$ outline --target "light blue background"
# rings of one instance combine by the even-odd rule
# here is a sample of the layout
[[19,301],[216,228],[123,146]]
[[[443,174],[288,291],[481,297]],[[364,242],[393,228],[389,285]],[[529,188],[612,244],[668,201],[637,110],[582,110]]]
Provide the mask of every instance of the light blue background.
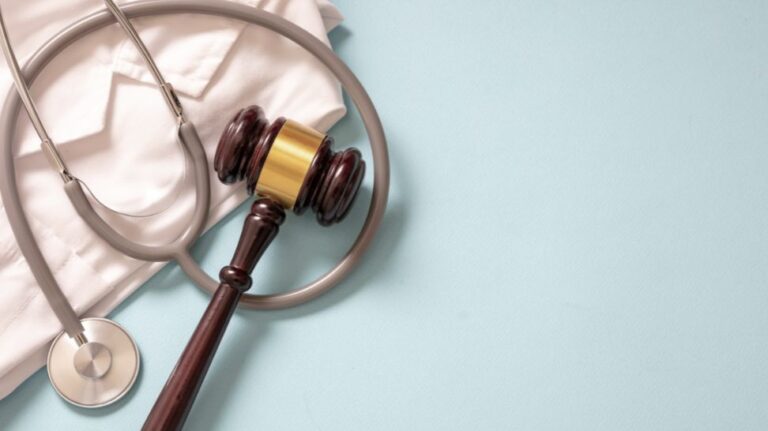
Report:
[[[760,1],[370,1],[336,0],[348,21],[331,35],[335,48],[365,83],[378,106],[391,142],[393,185],[390,206],[377,246],[349,281],[312,304],[283,312],[237,312],[188,423],[188,429],[331,430],[768,430],[768,2]],[[176,267],[168,267],[113,314],[136,337],[143,354],[143,369],[134,393],[115,406],[93,412],[71,407],[57,397],[42,370],[0,405],[0,429],[138,429],[206,304],[207,296],[192,286]],[[343,253],[365,210],[359,205],[350,224],[323,231],[308,217],[290,219],[259,271],[260,283],[279,290],[311,279]],[[242,208],[196,247],[211,273],[227,262],[241,226]],[[357,116],[352,115],[333,130],[341,146],[366,144]]]

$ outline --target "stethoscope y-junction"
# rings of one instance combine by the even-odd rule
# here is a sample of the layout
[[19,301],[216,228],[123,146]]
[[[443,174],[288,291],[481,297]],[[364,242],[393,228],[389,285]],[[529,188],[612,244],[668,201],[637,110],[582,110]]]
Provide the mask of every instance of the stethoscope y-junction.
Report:
[[[237,3],[202,0],[156,0],[127,4],[119,8],[110,0],[104,0],[108,8],[82,18],[49,40],[32,56],[23,71],[19,68],[2,22],[2,46],[18,90],[9,94],[0,117],[0,191],[12,230],[30,268],[65,331],[51,346],[48,362],[49,375],[56,390],[68,401],[88,408],[115,402],[131,388],[139,369],[139,354],[134,342],[119,325],[104,319],[79,319],[59,287],[38,246],[28,222],[19,196],[11,142],[15,133],[15,119],[23,104],[40,138],[42,148],[63,181],[65,191],[74,208],[92,230],[118,251],[144,261],[176,261],[195,284],[215,294],[145,425],[145,429],[176,429],[182,425],[237,303],[256,310],[292,307],[313,299],[338,283],[358,264],[380,224],[386,206],[389,183],[389,164],[383,128],[372,102],[354,74],[326,45],[299,27],[275,15]],[[252,283],[250,273],[285,219],[285,209],[300,214],[309,208],[323,225],[337,223],[345,217],[362,181],[365,165],[356,149],[332,152],[332,138],[283,117],[269,123],[260,108],[254,106],[241,110],[229,124],[218,146],[214,166],[221,180],[227,183],[245,180],[249,191],[262,197],[252,206],[231,263],[223,268],[217,281],[207,275],[190,255],[189,250],[205,228],[210,200],[210,185],[205,152],[192,122],[186,117],[172,86],[165,81],[128,18],[184,12],[215,15],[244,21],[273,30],[308,50],[338,78],[364,121],[372,149],[374,186],[368,215],[357,239],[345,256],[331,270],[306,286],[280,294],[254,295],[245,293]],[[179,142],[191,161],[196,193],[195,206],[189,226],[180,237],[167,245],[153,246],[136,243],[113,229],[95,210],[80,181],[68,168],[46,131],[27,88],[51,59],[76,40],[117,20],[143,56],[177,122]]]

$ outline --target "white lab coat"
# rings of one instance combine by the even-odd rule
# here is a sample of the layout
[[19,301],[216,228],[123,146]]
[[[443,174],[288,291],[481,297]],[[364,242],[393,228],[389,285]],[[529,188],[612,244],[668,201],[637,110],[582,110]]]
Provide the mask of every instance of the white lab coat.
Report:
[[[63,52],[38,79],[32,90],[43,120],[74,175],[85,181],[104,204],[126,213],[162,213],[138,220],[110,214],[104,215],[126,235],[148,244],[168,242],[184,230],[195,195],[189,190],[182,152],[174,139],[175,129],[173,120],[140,56],[117,24],[94,33]],[[211,161],[224,124],[238,109],[251,104],[261,104],[271,119],[280,114],[325,130],[346,113],[338,85],[325,68],[295,44],[263,29],[222,18],[194,15],[139,18],[133,21],[166,78],[179,92],[187,117],[196,124]],[[97,317],[107,314],[162,266],[130,259],[110,248],[93,234],[73,210],[62,189],[58,176],[47,164],[26,115],[20,115],[16,151],[20,188],[33,229],[60,285],[79,314]],[[8,394],[43,364],[50,341],[61,329],[18,250],[3,208],[0,204],[0,399]],[[64,2],[41,0],[3,0],[2,7],[12,42],[22,64],[40,44],[77,18],[104,7],[99,0],[69,0]],[[329,0],[236,0],[282,15],[327,42],[326,34],[343,19]],[[224,186],[212,177],[211,225],[245,199],[242,187]],[[5,64],[0,65],[0,89],[5,95],[12,84]]]

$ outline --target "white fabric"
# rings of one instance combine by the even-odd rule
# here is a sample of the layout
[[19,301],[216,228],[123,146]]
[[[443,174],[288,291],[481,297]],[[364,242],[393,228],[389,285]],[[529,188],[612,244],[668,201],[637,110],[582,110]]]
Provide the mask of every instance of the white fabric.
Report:
[[[90,185],[96,196],[110,207],[135,214],[167,209],[155,216],[140,219],[104,214],[121,232],[147,244],[168,242],[185,228],[195,197],[184,174],[184,157],[175,141],[173,120],[140,57],[117,25],[103,29],[67,49],[47,69],[32,89],[43,119],[74,174]],[[239,109],[250,104],[261,104],[271,119],[280,114],[325,130],[346,113],[338,85],[326,69],[298,46],[266,30],[217,17],[180,15],[139,19],[133,21],[165,75],[180,93],[187,117],[196,124],[211,162],[216,144],[226,122]],[[129,259],[109,247],[92,233],[73,210],[64,193],[58,176],[48,167],[26,115],[20,115],[16,153],[21,193],[36,236],[61,286],[79,315],[104,316],[162,266]],[[43,364],[49,344],[61,328],[30,273],[10,231],[4,209],[0,205],[0,398],[4,397]],[[22,62],[45,40],[77,18],[102,7],[100,0],[1,0],[12,41]],[[284,16],[327,43],[326,33],[341,21],[341,15],[328,0],[237,0]],[[222,186],[212,174],[212,225],[246,198],[241,187]],[[0,69],[0,89],[5,94],[12,84],[4,63]]]

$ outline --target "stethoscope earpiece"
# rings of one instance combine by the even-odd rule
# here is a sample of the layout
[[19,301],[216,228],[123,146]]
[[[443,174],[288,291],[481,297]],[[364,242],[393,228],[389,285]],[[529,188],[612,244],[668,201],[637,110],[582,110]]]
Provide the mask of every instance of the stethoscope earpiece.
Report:
[[77,338],[72,338],[63,333],[59,334],[54,340],[48,354],[48,374],[52,385],[59,395],[67,401],[80,407],[91,408],[100,407],[114,403],[127,394],[135,382],[140,368],[140,357],[136,343],[122,327],[110,320],[98,318],[86,318],[81,321],[84,330]]

